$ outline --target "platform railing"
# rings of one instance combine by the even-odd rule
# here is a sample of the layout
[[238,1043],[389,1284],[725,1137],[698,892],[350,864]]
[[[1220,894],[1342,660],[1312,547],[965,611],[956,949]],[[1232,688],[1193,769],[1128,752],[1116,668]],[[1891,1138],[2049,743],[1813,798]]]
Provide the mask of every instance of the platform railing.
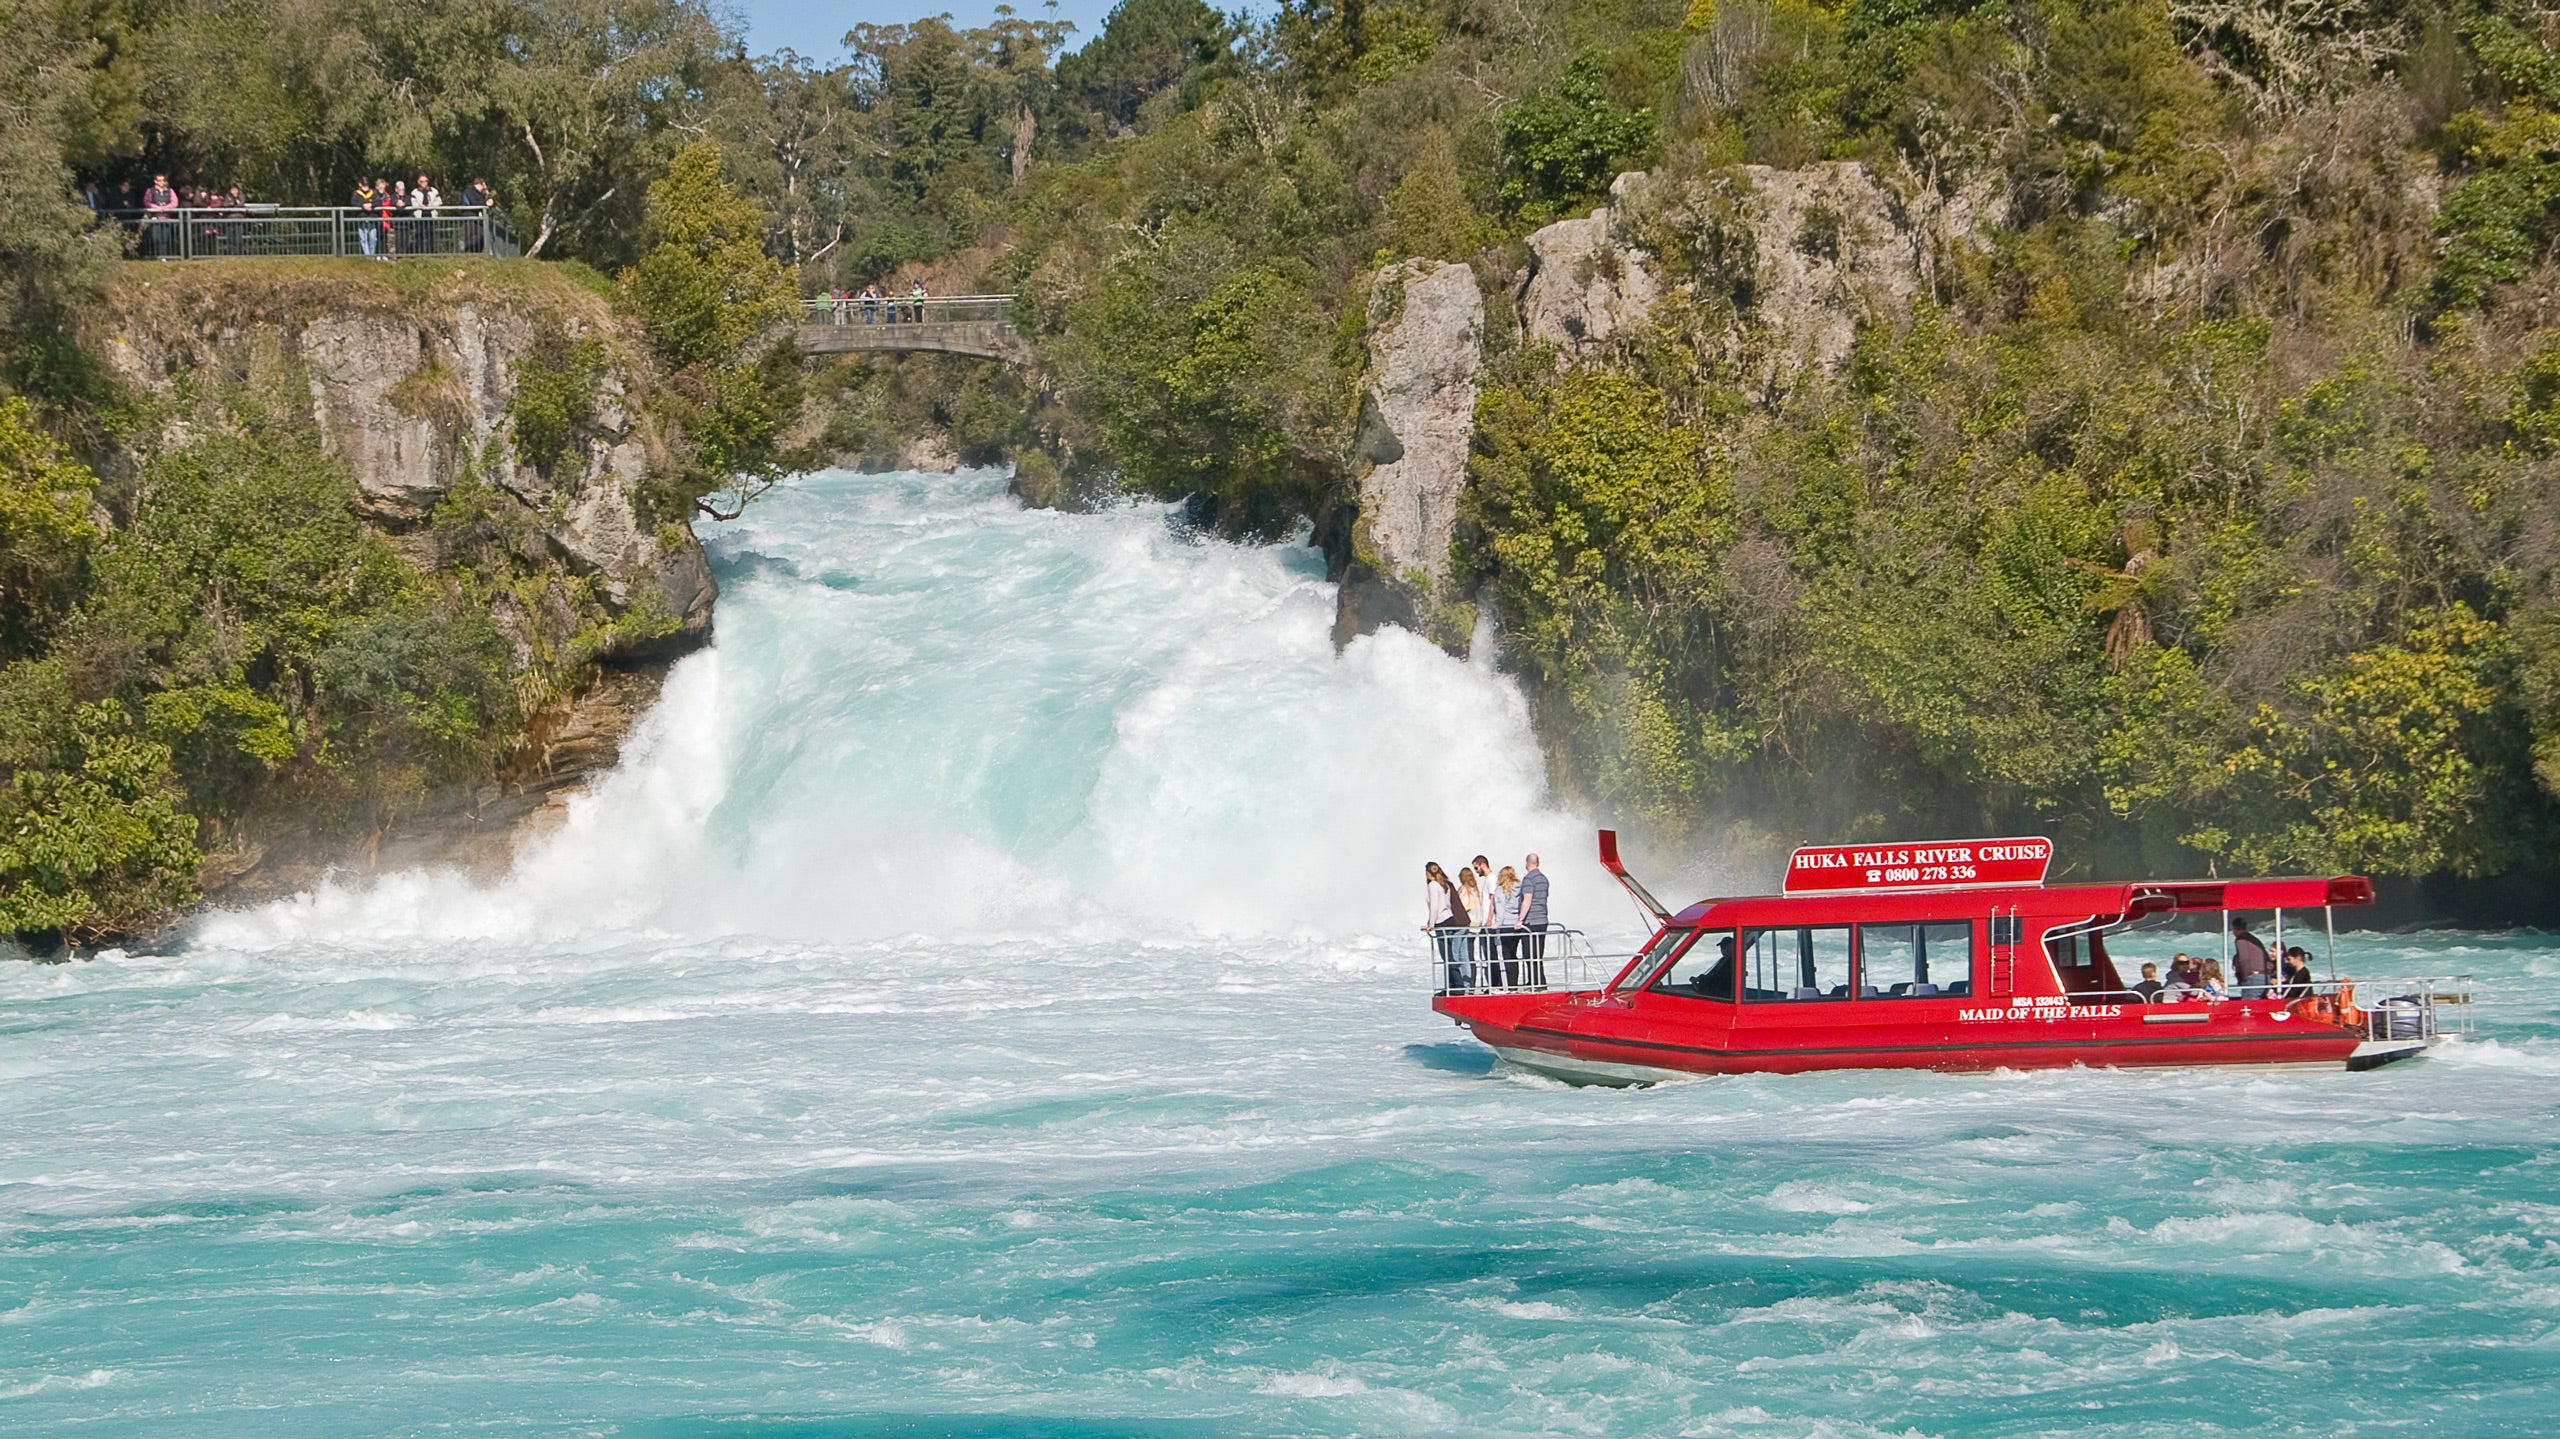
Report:
[[819,325],[881,325],[1007,322],[1013,320],[1014,294],[917,297],[905,294],[870,298],[822,296],[806,300],[807,323]]
[[1596,952],[1584,932],[1552,924],[1543,931],[1476,929],[1437,931],[1429,938],[1436,994],[1465,994],[1573,991],[1599,989],[1632,958],[1632,952]]
[[521,246],[498,210],[486,207],[448,205],[424,212],[371,210],[341,207],[289,207],[254,203],[238,207],[190,208],[157,211],[113,210],[101,214],[127,230],[127,252],[132,258],[182,260],[229,257],[324,256],[396,259],[415,256],[483,254],[503,258],[521,258]]

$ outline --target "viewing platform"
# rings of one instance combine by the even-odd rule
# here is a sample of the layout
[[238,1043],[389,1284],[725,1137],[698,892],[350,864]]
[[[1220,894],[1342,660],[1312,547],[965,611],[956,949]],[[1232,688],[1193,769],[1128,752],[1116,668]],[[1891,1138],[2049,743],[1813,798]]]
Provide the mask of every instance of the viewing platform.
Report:
[[1007,294],[914,298],[898,296],[870,300],[819,298],[806,301],[806,316],[795,332],[798,348],[809,355],[872,351],[953,353],[1020,364],[1030,361],[1031,349],[1012,321],[1015,296]]
[[233,207],[106,211],[103,215],[127,230],[127,257],[148,260],[292,256],[396,258],[432,255],[486,255],[501,258],[522,258],[521,243],[498,210],[477,206],[440,206],[430,211],[382,211],[344,207],[294,207],[254,203]]

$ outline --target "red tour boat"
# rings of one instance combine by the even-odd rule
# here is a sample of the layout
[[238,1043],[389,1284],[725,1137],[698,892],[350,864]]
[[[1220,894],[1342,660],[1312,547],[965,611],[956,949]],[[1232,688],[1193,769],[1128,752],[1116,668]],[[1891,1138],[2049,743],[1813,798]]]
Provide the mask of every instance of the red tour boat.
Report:
[[2081,1065],[2320,1064],[2363,1070],[2420,1052],[2437,1038],[2440,1005],[2451,1030],[2468,1030],[2469,978],[2365,984],[2366,1001],[2327,964],[2328,977],[2181,1001],[2131,988],[2126,976],[2145,960],[2163,969],[2181,948],[2231,971],[2232,921],[2243,920],[2275,957],[2311,938],[2334,950],[2334,908],[2372,903],[2373,885],[2362,876],[2046,885],[2053,845],[2041,838],[1815,847],[1795,851],[1780,895],[1706,900],[1672,914],[1624,869],[1612,830],[1599,832],[1601,861],[1659,926],[1646,945],[1623,961],[1586,953],[1573,931],[1552,932],[1533,945],[1459,933],[1435,937],[1436,1008],[1516,1065],[1578,1082],[1641,1083],[1694,1074],[1886,1067],[1974,1070]]

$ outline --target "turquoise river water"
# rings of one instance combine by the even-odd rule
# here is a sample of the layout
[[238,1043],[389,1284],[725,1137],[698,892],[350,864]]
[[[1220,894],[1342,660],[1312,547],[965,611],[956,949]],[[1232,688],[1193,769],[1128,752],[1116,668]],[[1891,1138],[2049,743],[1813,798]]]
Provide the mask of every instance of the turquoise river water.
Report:
[[[163,952],[0,970],[0,1431],[140,1436],[544,1433],[648,1436],[2522,1434],[2560,1427],[2560,943],[2543,934],[2347,936],[2351,971],[2478,976],[2480,1036],[2380,1072],[1844,1073],[1582,1091],[1507,1072],[1429,1011],[1412,876],[1422,858],[1545,849],[1562,917],[1623,940],[1633,914],[1589,862],[1591,819],[1550,808],[1521,700],[1503,677],[1394,632],[1331,649],[1332,595],[1310,553],[1185,542],[1151,506],[1083,516],[1023,511],[984,475],[807,478],[710,536],[724,586],[717,646],[682,662],[618,770],[497,883],[412,874],[201,921]],[[1699,894],[1725,877],[1665,870],[1657,888]]]

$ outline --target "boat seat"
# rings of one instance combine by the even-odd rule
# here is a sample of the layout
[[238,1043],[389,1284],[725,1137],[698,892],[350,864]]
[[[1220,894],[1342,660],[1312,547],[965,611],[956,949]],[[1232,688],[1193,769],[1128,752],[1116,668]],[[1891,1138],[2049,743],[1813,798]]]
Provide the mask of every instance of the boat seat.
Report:
[[1944,996],[1959,997],[1968,997],[1970,993],[1970,980],[1956,982],[1944,988],[1941,992]]
[[1883,997],[1883,992],[1877,987],[1873,985],[1861,985],[1859,998],[1870,999]]
[[1937,996],[1940,992],[1938,986],[1932,983],[1924,982],[1915,982],[1908,986],[1908,994],[1913,997],[1926,997]]

